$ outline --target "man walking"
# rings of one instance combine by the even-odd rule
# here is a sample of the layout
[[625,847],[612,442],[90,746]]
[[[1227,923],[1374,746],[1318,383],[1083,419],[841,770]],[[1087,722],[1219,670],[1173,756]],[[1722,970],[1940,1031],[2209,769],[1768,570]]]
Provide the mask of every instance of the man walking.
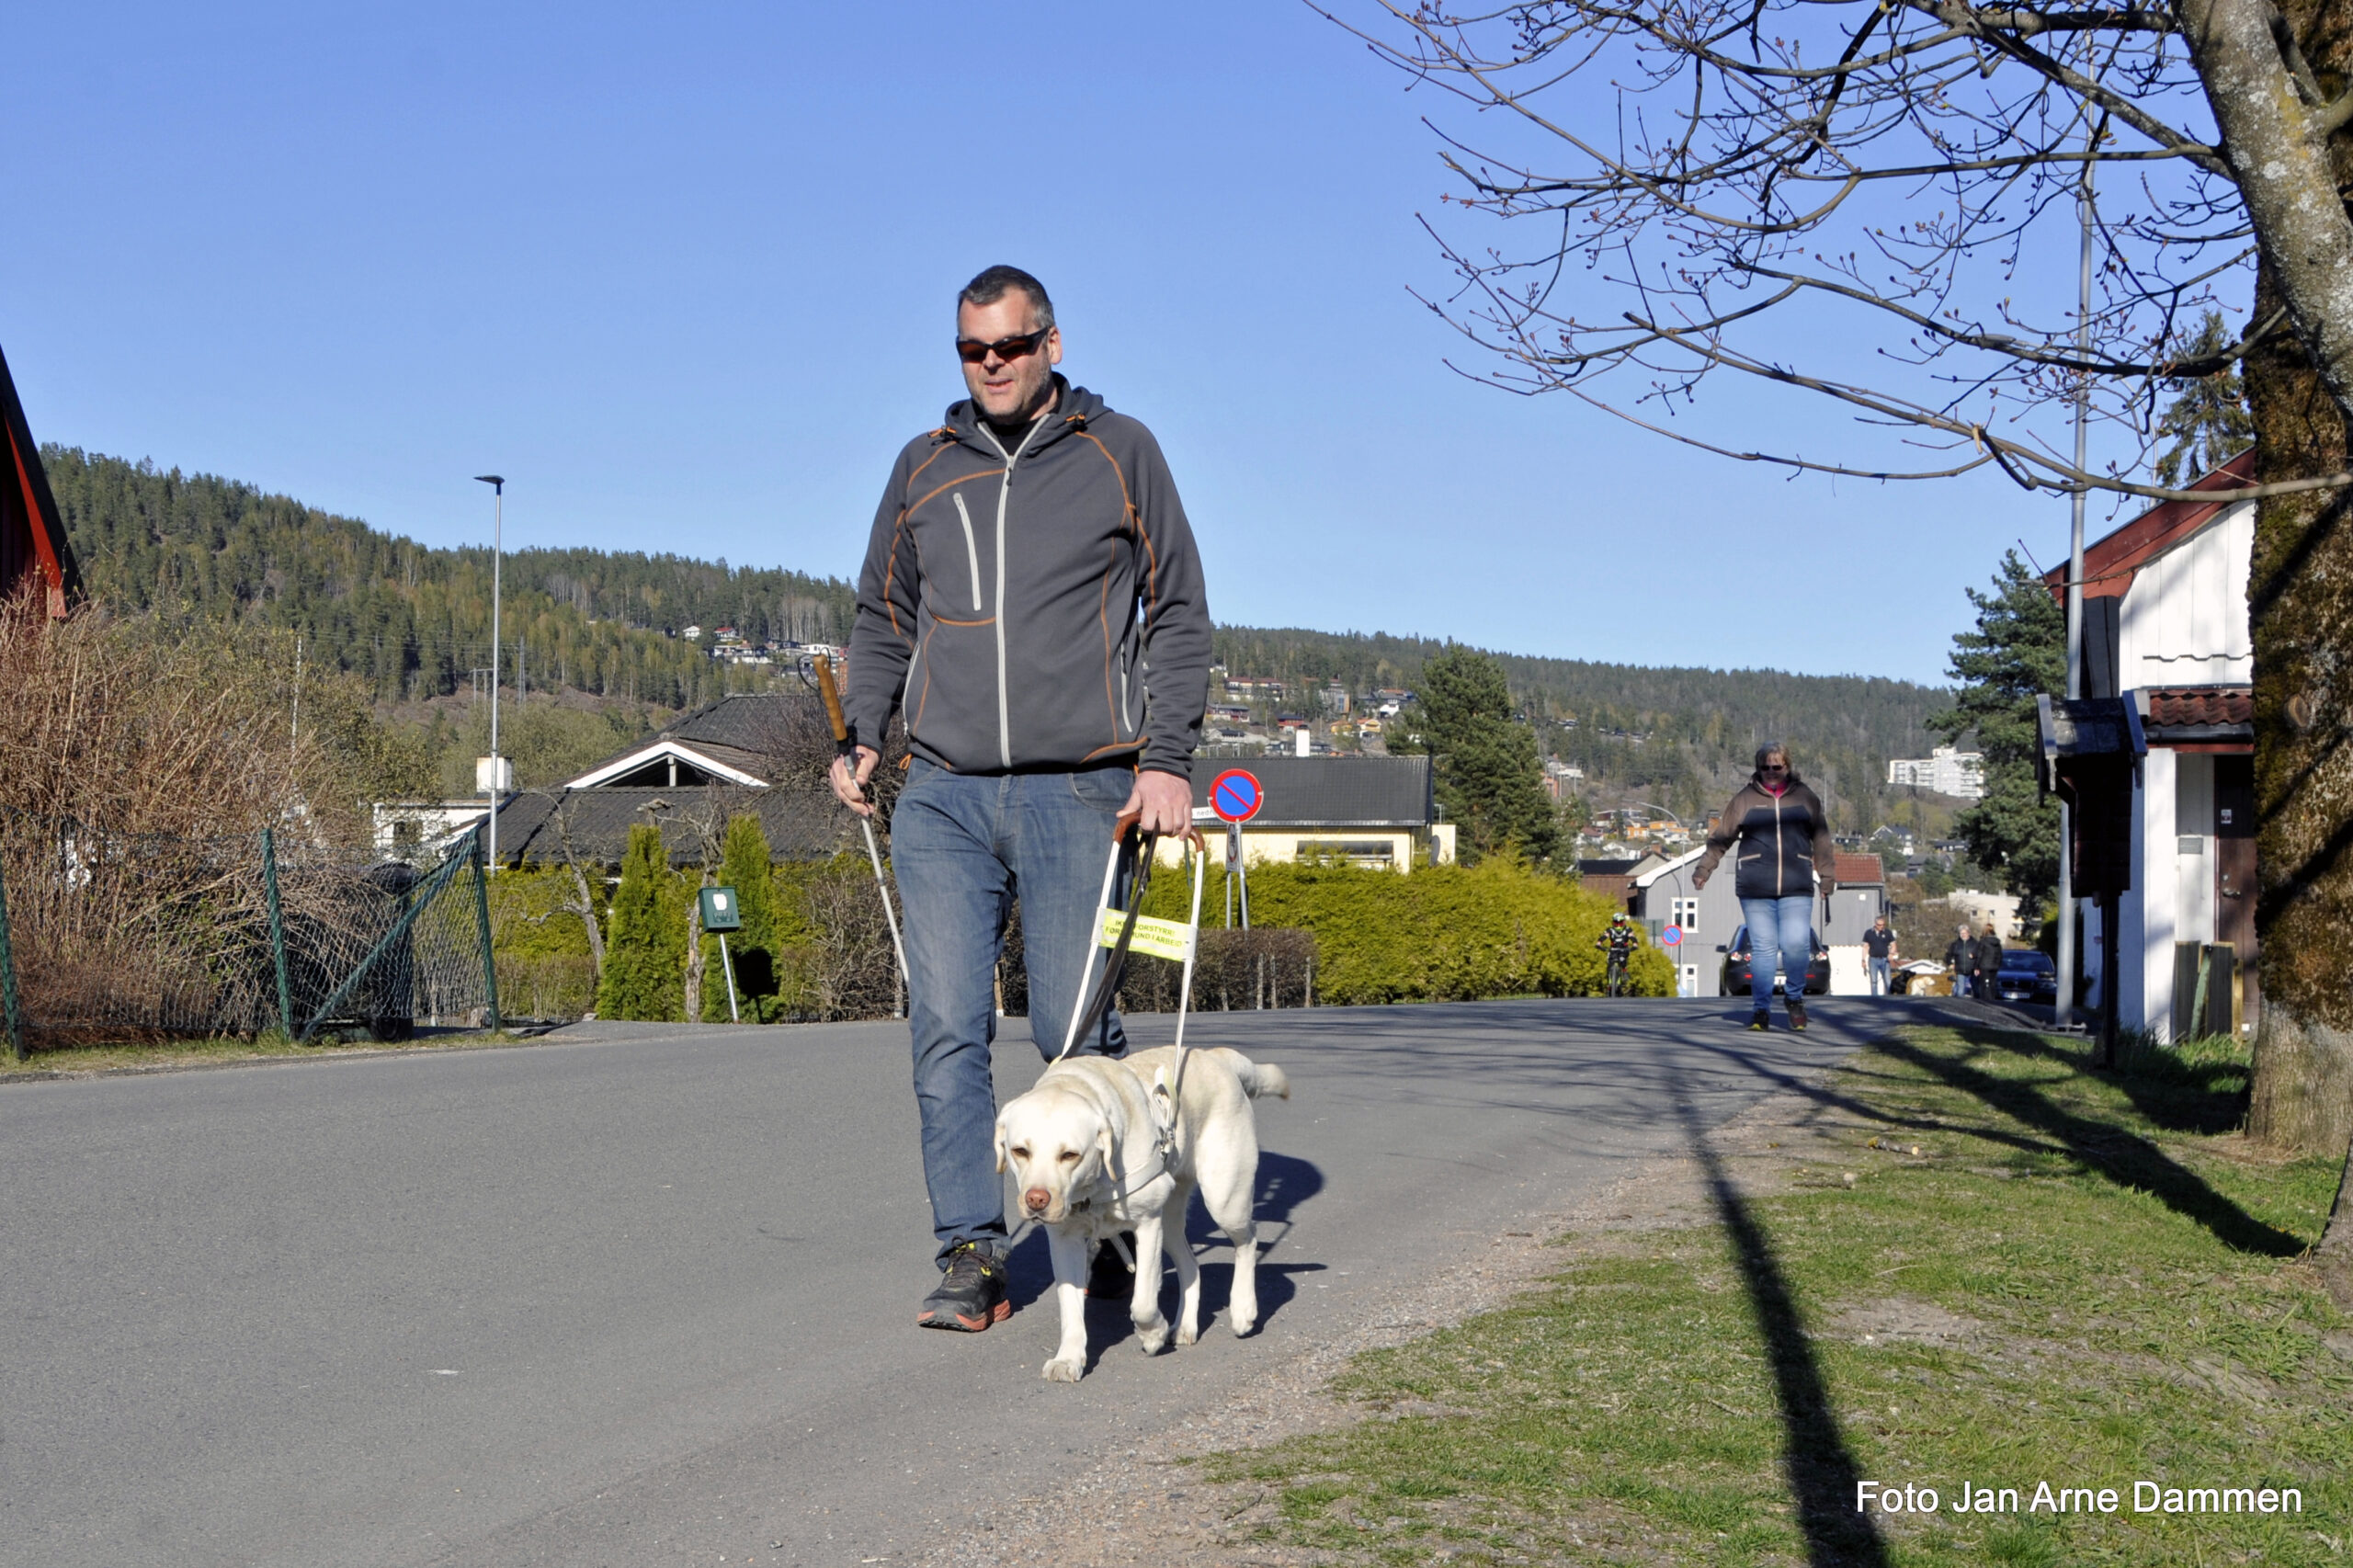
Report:
[[1951,975],[1951,995],[1968,996],[1970,978],[1975,961],[1975,946],[1970,927],[1965,922],[1958,926],[1956,939],[1948,946],[1945,960]]
[[[835,792],[858,813],[892,711],[904,713],[913,758],[892,817],[892,858],[904,905],[915,1085],[941,1280],[917,1312],[921,1325],[978,1333],[1007,1314],[1002,1259],[1007,1234],[994,1146],[994,978],[1011,901],[1020,898],[1033,1040],[1049,1060],[1061,1050],[1094,944],[1096,902],[1119,816],[1137,812],[1143,831],[1177,834],[1191,825],[1190,765],[1204,714],[1211,635],[1200,562],[1171,476],[1150,431],[1053,370],[1064,352],[1050,299],[1038,279],[1013,267],[990,267],[959,294],[955,343],[969,396],[899,454],[872,525],[850,645],[847,708],[856,751],[833,768]],[[1118,1056],[1127,1046],[1117,1015],[1108,1010],[1075,1049]]]
[[1889,993],[1893,962],[1895,957],[1895,935],[1889,927],[1885,915],[1876,919],[1873,928],[1864,934],[1862,940],[1866,949],[1870,994],[1884,995]]

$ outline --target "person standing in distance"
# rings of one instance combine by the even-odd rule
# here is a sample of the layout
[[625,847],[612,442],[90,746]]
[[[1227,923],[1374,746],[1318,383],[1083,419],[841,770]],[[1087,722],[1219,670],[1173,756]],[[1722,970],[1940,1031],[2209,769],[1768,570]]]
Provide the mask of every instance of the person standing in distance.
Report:
[[1951,995],[1968,996],[1971,973],[1974,966],[1975,945],[1970,927],[1965,922],[1958,926],[1956,939],[1948,946],[1945,958],[1952,975]]
[[[893,711],[904,712],[913,757],[892,816],[892,850],[904,915],[915,1088],[941,1280],[917,1311],[921,1325],[978,1333],[1007,1314],[1003,1258],[1007,1234],[994,1146],[994,978],[1012,900],[1021,899],[1032,1040],[1049,1061],[1061,1050],[1094,943],[1097,900],[1118,818],[1132,812],[1144,831],[1175,835],[1191,826],[1190,766],[1205,712],[1211,632],[1200,561],[1172,477],[1150,431],[1053,370],[1064,350],[1046,289],[1026,271],[1000,265],[977,275],[958,295],[955,345],[969,395],[899,453],[871,527],[850,643],[846,709],[856,749],[831,772],[835,795],[860,815],[871,811],[863,795]],[[1127,1047],[1118,1016],[1109,1010],[1075,1050],[1117,1056]]]
[[1988,921],[1973,948],[1972,997],[1983,1001],[1995,1002],[1999,1001],[1998,976],[2005,952],[2005,946],[1993,923]]
[[1886,917],[1881,915],[1876,920],[1872,928],[1864,934],[1862,940],[1866,952],[1870,994],[1884,995],[1890,992],[1893,962],[1896,960],[1895,935],[1889,926]]
[[1802,1032],[1808,1026],[1802,1000],[1803,980],[1812,958],[1812,916],[1814,898],[1835,892],[1835,845],[1820,798],[1793,772],[1786,745],[1770,741],[1756,751],[1756,773],[1730,801],[1692,873],[1694,889],[1703,887],[1726,852],[1738,843],[1735,888],[1750,938],[1753,1008],[1748,1028],[1767,1029],[1776,971],[1783,971],[1790,1028]]

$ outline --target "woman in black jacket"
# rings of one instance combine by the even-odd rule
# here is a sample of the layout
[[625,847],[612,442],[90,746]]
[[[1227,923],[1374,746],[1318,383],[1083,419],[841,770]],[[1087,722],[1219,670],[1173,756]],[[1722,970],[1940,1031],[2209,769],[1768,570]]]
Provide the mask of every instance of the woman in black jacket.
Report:
[[1752,960],[1752,1030],[1768,1028],[1774,975],[1784,969],[1790,1027],[1798,1031],[1807,1028],[1802,998],[1804,976],[1812,958],[1813,899],[1835,892],[1835,846],[1822,802],[1793,771],[1786,746],[1774,741],[1757,748],[1753,778],[1734,795],[1709,837],[1706,851],[1693,871],[1694,889],[1704,886],[1726,851],[1738,843],[1735,890],[1747,925]]
[[1994,924],[1988,922],[1975,945],[1972,991],[1976,998],[1990,1002],[1999,1001],[1998,974],[2004,959],[2005,948]]

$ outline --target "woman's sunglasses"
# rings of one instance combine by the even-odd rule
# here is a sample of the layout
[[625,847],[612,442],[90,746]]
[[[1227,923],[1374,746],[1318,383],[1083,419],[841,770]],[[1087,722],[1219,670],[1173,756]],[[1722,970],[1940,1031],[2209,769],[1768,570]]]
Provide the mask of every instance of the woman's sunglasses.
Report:
[[1008,336],[991,343],[959,337],[955,345],[960,358],[966,363],[981,363],[993,354],[1001,360],[1011,361],[1036,352],[1051,329],[1041,329],[1031,334]]

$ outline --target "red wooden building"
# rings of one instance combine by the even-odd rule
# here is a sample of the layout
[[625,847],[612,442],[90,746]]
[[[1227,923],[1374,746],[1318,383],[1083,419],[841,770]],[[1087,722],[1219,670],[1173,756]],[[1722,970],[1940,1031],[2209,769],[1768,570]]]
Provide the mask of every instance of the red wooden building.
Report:
[[0,598],[14,595],[30,579],[44,595],[49,615],[62,619],[79,589],[78,574],[59,513],[5,357],[0,355],[0,428],[5,428],[6,463],[0,470]]

